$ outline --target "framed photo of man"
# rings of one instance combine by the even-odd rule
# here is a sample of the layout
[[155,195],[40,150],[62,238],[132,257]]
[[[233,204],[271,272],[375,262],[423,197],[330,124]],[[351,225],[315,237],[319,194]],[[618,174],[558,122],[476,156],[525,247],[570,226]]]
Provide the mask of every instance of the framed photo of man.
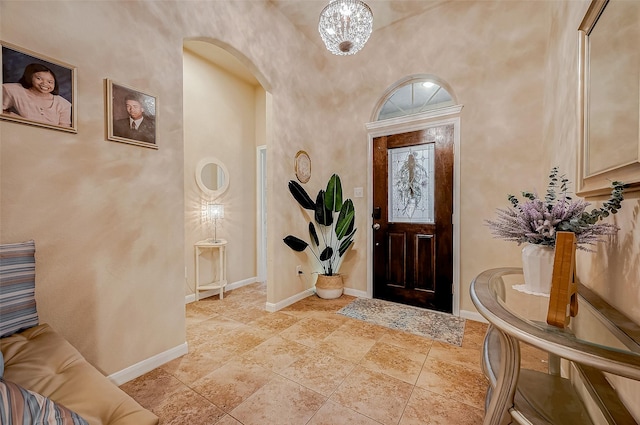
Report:
[[158,149],[157,142],[157,97],[106,79],[107,136],[108,140],[136,145],[154,149]]
[[76,108],[77,87],[76,82],[76,67],[68,64],[5,42],[0,40],[1,47],[2,81],[2,93],[1,97],[2,109],[0,115],[1,119],[25,124],[70,132],[77,133]]

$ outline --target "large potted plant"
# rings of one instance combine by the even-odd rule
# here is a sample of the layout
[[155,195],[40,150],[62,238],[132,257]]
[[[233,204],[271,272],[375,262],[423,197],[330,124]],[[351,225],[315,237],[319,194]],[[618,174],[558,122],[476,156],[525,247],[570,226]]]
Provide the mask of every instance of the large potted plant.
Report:
[[289,190],[295,199],[301,207],[312,212],[313,220],[308,223],[309,243],[291,234],[284,238],[284,243],[295,251],[300,252],[305,251],[308,247],[321,270],[316,281],[316,292],[319,297],[328,299],[341,297],[343,290],[343,283],[342,276],[337,274],[345,254],[352,244],[356,230],[354,226],[355,218],[355,212],[353,203],[349,198],[343,201],[341,181],[337,174],[333,174],[327,183],[326,190],[320,190],[314,201],[300,184],[292,180],[288,184]]
[[497,219],[485,221],[495,237],[525,245],[522,251],[525,284],[521,287],[513,287],[526,292],[540,294],[549,294],[551,283],[556,232],[561,231],[569,231],[575,233],[578,250],[593,251],[589,246],[601,241],[603,236],[616,234],[618,227],[614,224],[599,222],[605,217],[617,213],[623,200],[624,183],[615,181],[611,183],[612,190],[610,198],[599,207],[588,212],[587,208],[590,204],[582,199],[574,200],[569,194],[569,181],[564,175],[559,175],[558,166],[551,170],[545,197],[541,199],[537,193],[521,192],[525,201],[521,202],[513,195],[507,195],[512,207],[504,209],[497,209]]

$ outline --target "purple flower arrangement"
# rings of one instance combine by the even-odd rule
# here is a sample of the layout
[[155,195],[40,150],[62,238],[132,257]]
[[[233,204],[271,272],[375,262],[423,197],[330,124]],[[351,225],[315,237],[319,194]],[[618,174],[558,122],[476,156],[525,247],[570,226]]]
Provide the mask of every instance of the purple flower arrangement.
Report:
[[602,236],[615,234],[619,229],[617,225],[598,222],[611,214],[615,214],[621,207],[623,196],[624,184],[620,182],[613,182],[611,197],[600,207],[589,212],[585,211],[590,204],[582,199],[574,200],[568,195],[568,181],[564,175],[558,176],[558,167],[554,167],[551,171],[549,177],[549,182],[544,199],[540,199],[536,193],[528,192],[521,192],[524,199],[521,203],[513,194],[508,196],[511,206],[504,209],[497,209],[497,218],[493,220],[485,220],[494,237],[515,242],[519,245],[523,243],[537,244],[551,247],[555,247],[555,235],[557,231],[570,231],[575,233],[579,250],[592,251],[584,245],[593,245],[602,240]]

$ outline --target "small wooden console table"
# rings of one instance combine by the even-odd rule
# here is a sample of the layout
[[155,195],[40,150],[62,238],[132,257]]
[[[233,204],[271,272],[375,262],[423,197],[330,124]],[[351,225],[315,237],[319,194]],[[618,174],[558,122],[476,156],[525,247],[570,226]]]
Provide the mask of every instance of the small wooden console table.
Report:
[[[194,245],[195,249],[195,283],[196,281],[195,295],[196,301],[198,301],[200,291],[219,289],[220,299],[222,300],[224,296],[224,289],[227,284],[226,271],[226,249],[227,241],[223,239],[213,240],[209,239],[207,240],[199,241]],[[217,280],[207,283],[200,283],[200,258],[202,253],[206,251],[215,251],[218,250],[218,266],[214,273],[217,271]]]
[[[498,268],[485,271],[476,277],[470,287],[471,299],[481,315],[490,322],[483,345],[482,369],[489,382],[485,404],[484,425],[527,424],[587,425],[592,424],[633,424],[637,423],[612,386],[611,382],[623,382],[626,390],[640,388],[640,371],[640,327],[602,299],[587,287],[578,283],[579,313],[565,329],[546,324],[548,298],[526,294],[513,290],[512,283],[523,283],[522,270],[518,268]],[[520,345],[522,341],[549,353],[549,373],[520,368]]]

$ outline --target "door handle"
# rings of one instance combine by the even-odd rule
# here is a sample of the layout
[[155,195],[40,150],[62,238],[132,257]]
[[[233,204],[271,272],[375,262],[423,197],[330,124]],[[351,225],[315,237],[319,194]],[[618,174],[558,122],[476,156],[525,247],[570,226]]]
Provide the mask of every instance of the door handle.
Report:
[[373,230],[377,230],[380,229],[380,224],[378,223],[374,223],[372,226]]

